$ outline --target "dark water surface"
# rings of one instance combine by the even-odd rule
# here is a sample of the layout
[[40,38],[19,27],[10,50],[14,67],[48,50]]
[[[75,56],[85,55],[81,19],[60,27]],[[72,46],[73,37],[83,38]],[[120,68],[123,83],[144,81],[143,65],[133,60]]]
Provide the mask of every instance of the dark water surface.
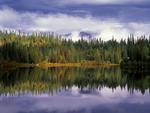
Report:
[[11,71],[5,70],[0,70],[0,113],[150,113],[150,72],[128,71],[121,71],[120,68],[51,68],[47,69],[31,68],[20,68],[22,69],[10,70]]

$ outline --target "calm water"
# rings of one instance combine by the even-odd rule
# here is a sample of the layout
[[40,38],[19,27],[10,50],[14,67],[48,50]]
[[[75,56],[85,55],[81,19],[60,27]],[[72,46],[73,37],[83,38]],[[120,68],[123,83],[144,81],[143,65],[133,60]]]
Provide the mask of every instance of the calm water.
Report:
[[125,71],[121,71],[120,68],[50,68],[48,69],[30,68],[27,69],[23,68],[22,69],[10,70],[11,71],[5,70],[0,70],[0,113],[146,113],[150,112],[150,72]]

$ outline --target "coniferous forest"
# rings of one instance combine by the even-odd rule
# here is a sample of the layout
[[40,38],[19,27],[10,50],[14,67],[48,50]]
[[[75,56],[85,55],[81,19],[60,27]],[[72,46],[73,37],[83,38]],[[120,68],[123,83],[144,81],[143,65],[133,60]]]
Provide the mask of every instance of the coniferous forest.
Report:
[[1,31],[0,34],[0,63],[7,61],[7,62],[12,61],[13,61],[21,63],[29,63],[34,64],[42,62],[59,63],[73,63],[92,62],[98,64],[108,63],[109,64],[128,64],[126,63],[142,64],[150,62],[150,38],[148,38],[144,36],[142,36],[136,39],[133,35],[130,35],[126,40],[122,40],[118,42],[114,39],[108,41],[104,41],[100,39],[95,39],[87,41],[82,39],[75,42],[71,40],[67,40],[63,38],[60,37],[62,36],[57,36],[52,33],[43,34],[39,35],[35,34],[29,35],[25,35],[17,34],[12,32],[10,33]]

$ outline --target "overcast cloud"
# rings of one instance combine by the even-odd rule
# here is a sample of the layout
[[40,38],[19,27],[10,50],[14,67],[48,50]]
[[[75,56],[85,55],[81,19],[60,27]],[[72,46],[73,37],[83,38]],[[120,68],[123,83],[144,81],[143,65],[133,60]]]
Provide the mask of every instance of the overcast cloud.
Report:
[[62,1],[58,3],[70,4],[74,3],[79,4],[122,4],[127,3],[134,4],[141,3],[145,2],[145,3],[149,1],[147,0],[59,0]]
[[131,34],[135,34],[137,36],[144,35],[144,33],[147,37],[150,33],[150,15],[149,17],[150,8],[148,4],[148,0],[132,0],[132,2],[128,0],[85,0],[41,0],[37,1],[33,0],[28,1],[22,0],[18,0],[14,1],[10,0],[0,0],[0,29],[20,29],[26,31],[53,31],[59,33],[64,33],[84,31],[88,31],[100,34],[100,36],[105,40],[111,39],[113,36],[119,40],[127,37]]

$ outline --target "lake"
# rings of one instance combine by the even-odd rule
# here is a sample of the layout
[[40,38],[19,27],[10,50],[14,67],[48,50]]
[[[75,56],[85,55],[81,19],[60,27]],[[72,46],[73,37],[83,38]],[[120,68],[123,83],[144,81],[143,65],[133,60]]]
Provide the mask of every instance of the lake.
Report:
[[132,70],[128,71],[122,70],[118,67],[114,68],[95,68],[93,67],[85,68],[49,68],[45,69],[35,68],[21,68],[17,69],[5,70],[4,69],[0,71],[0,113],[148,113],[150,110],[150,73],[147,71],[134,71]]

